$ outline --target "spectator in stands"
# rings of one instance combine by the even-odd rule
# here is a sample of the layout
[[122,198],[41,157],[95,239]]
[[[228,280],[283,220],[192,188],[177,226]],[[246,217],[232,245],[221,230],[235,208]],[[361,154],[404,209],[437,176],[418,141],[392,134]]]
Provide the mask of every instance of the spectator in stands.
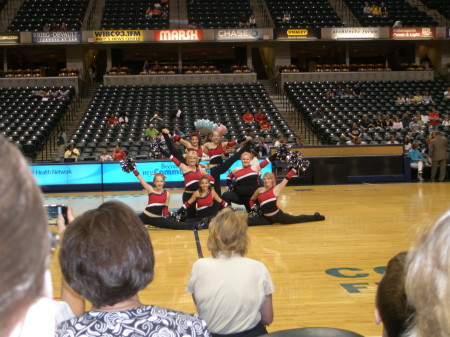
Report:
[[148,305],[142,305],[138,296],[138,292],[148,286],[153,281],[155,260],[151,240],[146,229],[134,211],[124,204],[116,201],[109,201],[77,217],[67,229],[62,240],[59,257],[63,277],[72,288],[92,303],[92,309],[79,316],[64,322],[58,326],[56,336],[60,337],[90,335],[123,337],[128,336],[154,336],[162,333],[172,337],[189,336],[209,337],[205,322],[194,315]]
[[372,3],[371,8],[371,14],[373,17],[377,17],[381,16],[381,12],[379,7],[374,3]]
[[411,121],[411,118],[410,118],[408,113],[406,111],[405,114],[404,112],[401,120],[404,128],[408,128]]
[[348,84],[345,87],[344,91],[343,96],[348,97],[352,97],[353,95],[353,91]]
[[380,13],[382,17],[387,17],[388,15],[388,11],[386,6],[384,2],[381,2],[379,9],[380,9]]
[[363,13],[363,15],[368,16],[372,15],[371,14],[371,7],[370,7],[368,2],[364,2]]
[[258,109],[257,113],[255,115],[255,121],[259,123],[260,122],[266,118],[265,114],[264,114],[262,109]]
[[423,97],[420,91],[418,90],[415,95],[413,99],[414,103],[417,104],[422,104],[423,100]]
[[269,131],[271,128],[271,124],[267,120],[263,120],[259,122],[260,131]]
[[335,97],[335,92],[331,89],[333,88],[328,88],[325,94],[325,97],[329,99],[331,99]]
[[68,29],[68,27],[66,23],[62,22],[59,28],[60,31],[67,31]]
[[282,22],[285,23],[290,23],[291,19],[291,17],[290,13],[286,10],[285,10],[283,15]]
[[445,91],[443,95],[444,97],[444,99],[450,99],[450,87],[448,87],[446,91]]
[[449,114],[445,114],[444,117],[444,118],[441,124],[443,130],[445,131],[449,131],[450,129],[450,121]]
[[401,20],[397,20],[396,22],[395,20],[393,27],[395,28],[399,27],[403,27],[403,21]]
[[300,138],[299,137],[295,137],[294,141],[294,145],[297,146],[303,146],[303,143],[302,143]]
[[403,129],[403,124],[401,120],[400,120],[398,116],[395,116],[394,119],[392,127],[392,129],[396,130],[400,130]]
[[110,118],[108,120],[108,125],[113,126],[117,125],[118,123],[118,119],[114,113],[113,112],[110,116]]
[[288,142],[288,141],[283,134],[282,135],[281,133],[277,135],[277,139],[274,144],[274,147],[278,147],[283,144],[287,144]]
[[67,136],[63,127],[59,127],[58,129],[57,138],[56,144],[58,148],[58,152],[60,155],[64,155],[66,147],[67,147]]
[[91,86],[92,85],[93,85],[96,79],[96,68],[94,64],[91,64],[88,69],[88,73]]
[[351,129],[347,134],[351,141],[357,138],[360,138],[363,134],[359,128],[357,124],[357,123],[353,122],[352,125]]
[[182,115],[182,112],[179,106],[177,104],[174,108],[173,112],[171,118],[172,116],[172,120],[177,120],[181,119]]
[[429,129],[431,131],[438,130],[440,121],[440,116],[438,111],[435,110],[437,109],[433,106],[431,109],[431,110],[428,115],[428,119]]
[[311,118],[313,123],[317,123],[325,119],[325,115],[321,108],[322,107],[317,107],[315,112],[312,114]]
[[420,115],[420,118],[422,122],[422,126],[424,127],[428,126],[429,120],[428,113],[426,111],[422,111]]
[[410,164],[411,168],[414,168],[418,170],[417,177],[418,181],[423,181],[422,173],[424,164],[428,161],[426,159],[419,150],[419,146],[417,142],[413,142],[412,149],[408,151],[408,156],[410,159]]
[[107,150],[106,149],[102,149],[101,151],[101,155],[99,156],[99,160],[102,162],[109,161],[113,161],[113,157],[112,159],[111,155],[107,154]]
[[395,104],[405,104],[406,102],[406,101],[402,94],[399,94],[396,99]]
[[337,97],[343,97],[345,92],[344,89],[343,89],[341,84],[339,84],[335,90],[334,93],[336,98]]
[[253,123],[255,121],[254,118],[253,114],[247,109],[246,109],[243,115],[242,120],[246,123]]
[[239,28],[248,28],[250,24],[248,18],[248,16],[243,12],[242,12],[239,18],[238,24]]
[[150,66],[148,60],[145,60],[143,66],[142,71],[147,72],[150,70]]
[[159,133],[157,129],[155,129],[153,124],[150,123],[145,131],[145,135],[147,139],[148,140],[153,141],[151,140],[155,140],[158,134]]
[[256,28],[256,20],[253,14],[251,15],[250,16],[248,21],[249,23],[249,28]]
[[406,104],[413,104],[415,103],[414,98],[414,97],[410,92],[405,99]]
[[340,145],[340,146],[344,145],[348,145],[347,142],[347,137],[343,134],[341,134],[339,138],[339,140],[336,145]]
[[[259,336],[267,333],[265,326],[273,321],[272,295],[274,288],[269,273],[262,263],[244,257],[248,249],[249,241],[247,234],[247,220],[248,216],[245,211],[237,211],[230,208],[225,208],[214,218],[209,225],[208,249],[211,251],[212,257],[197,260],[193,265],[187,289],[192,295],[197,308],[197,312],[205,319],[212,334],[243,336]],[[224,306],[228,310],[223,310]]]
[[43,27],[43,31],[45,32],[49,32],[51,29],[51,28],[48,22],[46,22]]
[[55,22],[53,22],[51,26],[51,31],[58,31],[59,29],[59,25]]
[[353,89],[352,90],[352,95],[356,97],[359,97],[363,95],[364,93],[361,88],[361,87],[360,83],[356,83]]
[[391,134],[389,137],[389,140],[385,143],[390,144],[399,144],[398,140],[397,142],[395,136],[396,135]]
[[129,120],[128,116],[127,116],[125,111],[123,111],[123,113],[122,111],[118,120],[118,124],[126,126],[128,126],[129,122]]
[[257,144],[253,147],[259,158],[267,156],[269,153],[269,149],[267,145],[265,144],[265,140],[263,137],[259,137],[258,140],[258,144]]
[[116,144],[112,152],[112,157],[114,161],[119,161],[127,157],[126,153],[122,150],[120,148],[118,144]]
[[418,120],[418,117],[416,116],[415,115],[409,125],[409,130],[412,135],[413,133],[413,135],[421,132],[421,125]]
[[425,104],[435,104],[432,98],[429,90],[426,90],[424,96],[423,94],[423,99],[422,103]]
[[414,308],[408,302],[405,291],[405,271],[407,252],[402,252],[393,257],[388,263],[385,271],[378,286],[375,298],[375,321],[377,325],[383,322],[383,328],[382,337],[399,337],[405,335],[414,317]]
[[364,114],[361,121],[360,120],[359,126],[361,129],[366,130],[370,128],[373,128],[374,126],[371,120],[369,119],[367,114]]
[[381,114],[378,114],[373,124],[376,129],[382,129],[384,128],[382,116]]
[[433,131],[434,137],[430,142],[429,147],[429,156],[430,154],[432,164],[431,181],[434,182],[437,174],[438,166],[440,171],[439,180],[440,182],[444,182],[446,173],[447,152],[448,142],[447,138],[442,135],[440,131]]
[[158,62],[159,61],[155,60],[153,66],[152,64],[151,70],[156,71],[161,69],[161,67]]
[[59,100],[70,100],[70,92],[69,88],[63,87],[61,87],[59,91]]
[[161,127],[161,125],[159,124],[163,123],[163,119],[159,116],[159,114],[158,110],[155,109],[153,112],[153,116],[150,118],[149,122],[154,124],[157,129],[160,129]]
[[385,117],[385,119],[383,121],[383,128],[386,129],[391,129],[393,126],[393,122],[390,118],[390,116],[388,113]]
[[64,154],[64,158],[75,158],[76,162],[80,155],[79,150],[75,148],[73,144],[69,144],[67,151]]
[[412,144],[409,136],[407,135],[405,135],[403,139],[403,141],[402,143],[404,147],[404,152],[407,156],[407,154],[412,147]]
[[145,18],[147,19],[151,19],[153,14],[152,11],[151,5],[150,7],[149,5],[145,12]]

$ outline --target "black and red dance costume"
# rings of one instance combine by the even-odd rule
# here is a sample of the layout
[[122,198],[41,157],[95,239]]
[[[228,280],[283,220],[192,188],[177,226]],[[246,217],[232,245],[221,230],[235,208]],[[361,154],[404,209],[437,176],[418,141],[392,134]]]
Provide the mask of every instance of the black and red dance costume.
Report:
[[[220,163],[210,168],[211,184],[213,185],[214,189],[219,196],[221,196],[220,175],[226,172],[240,157],[244,152],[248,152],[251,150],[252,146],[251,142],[249,141],[241,148],[234,154],[228,158],[224,161],[222,160],[222,156],[216,156],[215,159],[218,163],[220,157]],[[170,154],[177,159],[182,163],[186,164],[184,157],[180,153],[176,148],[170,138],[167,134],[163,134],[164,138],[169,150]],[[184,199],[184,193],[183,196],[183,202],[187,201],[190,198]],[[210,164],[217,164],[212,162],[210,160]],[[197,186],[194,190],[198,189],[198,183]],[[223,152],[223,149],[220,143],[220,149],[221,147]],[[186,177],[185,179],[185,187],[186,185]],[[188,211],[188,218],[189,216],[189,209]],[[245,139],[241,140],[245,142]]]
[[[201,145],[199,145],[198,149],[193,148],[186,148],[186,151],[191,152],[189,151],[196,152],[199,158],[201,159],[203,155],[203,146]],[[179,141],[181,137],[177,135],[176,134],[173,138],[174,143]]]
[[[300,215],[296,216],[284,213],[277,205],[277,201],[278,197],[274,193],[274,187],[272,187],[259,194],[257,200],[263,214],[263,215],[261,216],[253,217],[255,216],[249,217],[248,221],[248,225],[251,226],[268,225],[276,223],[283,224],[291,224],[325,220],[325,217],[319,213],[315,213],[314,215]],[[290,171],[285,179],[290,180],[295,173],[294,171]],[[253,200],[250,200],[250,206],[253,206],[255,204]],[[275,212],[275,214],[268,216],[264,215],[264,214],[268,214]]]
[[169,213],[168,208],[166,205],[168,194],[166,190],[164,190],[160,193],[148,193],[148,204],[145,209],[148,212],[155,215],[154,217],[149,216],[143,212],[138,216],[144,224],[146,224],[161,228],[173,229],[182,230],[190,229],[194,229],[195,225],[194,223],[181,223],[173,219],[168,218]]
[[[227,177],[227,185],[231,186],[234,178],[236,183],[234,189],[230,191],[223,193],[222,198],[229,203],[232,203],[244,205],[246,209],[249,213],[250,209],[249,203],[250,199],[254,193],[259,187],[259,178],[260,172],[253,170],[252,165],[237,170],[233,175],[233,172],[230,172]],[[268,157],[259,164],[261,169],[268,165],[271,161]]]
[[[195,200],[196,215],[195,218],[186,219],[186,223],[190,223],[193,222],[197,223],[204,222],[205,218],[209,220],[216,215],[221,208],[228,206],[228,204],[224,201],[221,202],[220,205],[214,201],[212,191],[208,191],[208,192],[205,196],[199,197]],[[191,206],[189,202],[185,202],[181,208],[187,209]],[[206,225],[207,227],[207,223],[210,221],[207,221]]]

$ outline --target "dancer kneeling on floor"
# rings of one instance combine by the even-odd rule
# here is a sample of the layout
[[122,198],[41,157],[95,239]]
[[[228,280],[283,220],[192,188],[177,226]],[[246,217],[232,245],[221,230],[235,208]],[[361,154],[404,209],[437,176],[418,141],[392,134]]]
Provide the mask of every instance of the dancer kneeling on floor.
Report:
[[153,180],[155,187],[152,186],[143,179],[138,170],[134,170],[133,173],[139,180],[142,186],[148,193],[148,203],[144,211],[139,216],[140,220],[145,224],[151,225],[156,227],[172,229],[194,229],[193,224],[180,223],[174,219],[169,218],[169,214],[168,207],[170,199],[170,193],[164,189],[165,177],[163,173],[154,173],[155,176]]
[[181,208],[176,213],[182,215],[192,204],[196,203],[196,218],[186,219],[186,223],[197,222],[201,222],[206,229],[210,219],[216,215],[220,208],[227,207],[228,205],[212,188],[209,177],[207,176],[202,176],[200,179],[198,184],[199,186],[198,190],[194,192],[189,200],[185,202]]
[[290,224],[308,222],[325,220],[324,216],[317,212],[313,215],[302,215],[294,216],[283,212],[277,205],[277,200],[279,195],[290,179],[297,173],[297,169],[291,169],[281,183],[275,186],[276,180],[273,173],[268,172],[263,175],[263,180],[264,186],[256,190],[250,200],[250,206],[253,210],[256,206],[254,201],[257,201],[262,212],[262,216],[253,216],[249,217],[248,222],[249,226],[266,225],[277,223],[284,224]]

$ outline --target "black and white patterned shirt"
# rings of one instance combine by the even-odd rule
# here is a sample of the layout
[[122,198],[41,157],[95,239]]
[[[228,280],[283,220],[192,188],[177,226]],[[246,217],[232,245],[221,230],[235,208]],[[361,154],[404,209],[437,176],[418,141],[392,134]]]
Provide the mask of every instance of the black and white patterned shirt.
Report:
[[86,337],[90,336],[113,337],[188,337],[209,337],[210,335],[205,321],[195,314],[190,314],[154,306],[142,306],[131,310],[112,312],[108,312],[90,311],[61,323],[58,327],[56,333],[56,337]]

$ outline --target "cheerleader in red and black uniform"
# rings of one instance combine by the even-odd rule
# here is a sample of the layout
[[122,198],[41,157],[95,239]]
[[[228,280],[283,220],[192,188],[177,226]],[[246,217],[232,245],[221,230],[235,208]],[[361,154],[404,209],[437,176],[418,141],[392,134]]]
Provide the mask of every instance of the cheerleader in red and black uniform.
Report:
[[255,216],[249,217],[248,222],[249,226],[266,225],[277,223],[282,224],[290,224],[308,222],[325,220],[324,216],[317,212],[313,215],[302,215],[294,216],[283,212],[277,205],[277,200],[279,195],[288,182],[296,173],[296,169],[291,169],[281,183],[275,186],[276,180],[274,174],[269,172],[265,173],[263,176],[264,187],[257,189],[251,198],[249,203],[252,208],[257,200],[263,214],[262,216]]
[[[227,176],[227,185],[229,186],[230,190],[222,194],[222,198],[229,203],[241,204],[245,205],[248,212],[250,211],[249,200],[260,186],[259,183],[259,176],[262,169],[277,158],[275,154],[267,158],[260,163],[252,164],[253,155],[247,151],[241,155],[242,166],[234,168]],[[233,186],[233,181],[235,182],[235,186]]]
[[191,151],[197,152],[197,156],[198,155],[200,159],[203,155],[203,147],[200,143],[200,137],[198,133],[192,133],[189,137],[189,141],[186,140],[176,135],[172,138],[174,142],[178,142],[185,147],[187,153]]
[[[226,161],[222,161],[222,157],[220,154],[220,163],[213,165],[209,165],[210,174],[212,183],[216,192],[220,197],[221,193],[220,180],[220,175],[224,173],[240,158],[241,154],[251,149],[252,145],[250,141],[253,138],[247,137],[241,140],[243,141],[247,141],[247,143],[233,155],[229,157]],[[168,147],[170,154],[174,157],[180,162],[183,163],[184,159],[178,150],[177,150],[169,136],[169,129],[163,129],[162,132],[166,143]],[[223,149],[222,145],[234,142],[225,142],[219,144],[222,151],[223,154]],[[220,133],[215,131],[214,130],[213,134],[213,138],[215,133],[219,138],[220,141]],[[190,151],[186,156],[186,162],[189,155],[196,152]],[[206,145],[211,143],[204,144],[204,151],[206,146]],[[188,215],[193,213],[188,211]],[[183,202],[188,201],[183,199]]]
[[[228,206],[228,205],[214,190],[211,186],[210,179],[208,176],[202,176],[198,184],[199,186],[198,190],[194,192],[189,200],[185,202],[181,208],[176,212],[179,214],[183,214],[191,205],[195,204],[196,210],[196,217],[192,219],[187,219],[185,223],[194,222],[201,222],[207,225],[210,219],[216,215],[221,208]],[[207,221],[204,221],[206,217]]]
[[169,214],[168,207],[170,199],[170,195],[168,191],[164,189],[165,177],[163,173],[156,173],[153,181],[154,187],[147,183],[142,177],[136,169],[133,172],[140,182],[142,186],[148,193],[148,203],[144,211],[139,216],[139,217],[143,223],[157,227],[172,229],[194,229],[194,224],[180,223],[177,221],[168,217]]

